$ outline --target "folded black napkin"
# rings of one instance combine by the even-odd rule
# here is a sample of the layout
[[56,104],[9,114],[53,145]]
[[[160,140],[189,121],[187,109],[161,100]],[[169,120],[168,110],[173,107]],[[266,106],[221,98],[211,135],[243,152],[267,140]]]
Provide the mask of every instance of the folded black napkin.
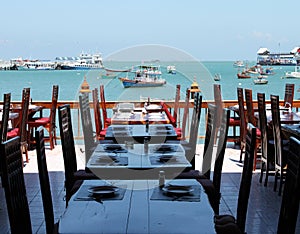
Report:
[[170,155],[161,155],[159,156],[150,156],[150,161],[151,165],[156,165],[173,164],[180,164],[183,162],[178,161],[176,156]]
[[120,146],[116,145],[111,145],[113,146],[105,146],[104,149],[106,152],[111,152],[120,153],[124,153],[128,152],[128,151]]
[[127,166],[128,164],[128,157],[109,156],[101,156],[92,163],[92,164],[97,165],[106,165],[117,166],[115,165],[122,166]]

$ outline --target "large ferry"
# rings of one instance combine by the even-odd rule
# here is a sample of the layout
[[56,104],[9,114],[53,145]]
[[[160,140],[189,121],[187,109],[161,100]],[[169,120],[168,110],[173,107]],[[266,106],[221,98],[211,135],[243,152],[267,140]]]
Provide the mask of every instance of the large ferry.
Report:
[[290,66],[294,66],[300,63],[300,55],[299,57],[300,51],[300,47],[295,47],[294,49],[287,53],[270,53],[270,51],[266,48],[260,48],[257,52],[257,64],[261,65],[272,66],[280,65],[281,66],[287,65]]
[[78,70],[97,69],[101,69],[103,68],[102,57],[100,53],[94,54],[90,54],[82,53],[77,57],[56,57],[55,61],[57,65],[56,67],[57,69],[66,70]]

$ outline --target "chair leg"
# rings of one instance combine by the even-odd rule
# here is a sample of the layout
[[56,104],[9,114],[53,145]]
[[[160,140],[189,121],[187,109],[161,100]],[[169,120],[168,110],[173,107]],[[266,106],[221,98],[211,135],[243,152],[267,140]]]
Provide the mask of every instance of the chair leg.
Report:
[[279,186],[278,196],[281,196],[282,187],[283,183],[283,174],[281,171],[280,175],[280,179]]
[[240,161],[238,162],[242,162],[242,156],[244,149],[244,145],[242,142],[240,147],[241,147],[240,157]]
[[272,190],[276,191],[277,189],[277,184],[278,176],[278,172],[276,169],[275,174],[275,178],[274,185],[274,189]]
[[262,161],[261,164],[261,172],[259,180],[260,183],[262,183],[264,170],[265,166],[265,162]]
[[265,170],[266,175],[265,179],[264,186],[267,187],[268,180],[269,170],[269,163],[266,163],[266,172]]

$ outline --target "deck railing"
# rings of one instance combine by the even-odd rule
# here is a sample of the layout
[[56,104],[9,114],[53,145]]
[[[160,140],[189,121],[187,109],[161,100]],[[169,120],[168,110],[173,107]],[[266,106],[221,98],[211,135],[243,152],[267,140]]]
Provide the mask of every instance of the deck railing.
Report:
[[[81,121],[78,101],[58,101],[58,106],[69,104],[71,108],[72,112],[72,118],[74,135],[75,139],[83,139],[83,136],[81,126]],[[198,138],[204,138],[205,130],[205,115],[209,103],[214,103],[214,101],[203,101],[202,104],[201,125]],[[124,102],[128,102],[135,103],[135,106],[143,106],[145,102],[137,101],[106,101],[106,107],[109,114],[112,114],[112,110],[116,105],[117,103]],[[48,115],[51,107],[51,101],[35,101],[30,104],[35,105],[44,106],[43,113],[44,117]],[[184,101],[180,101],[179,106],[178,121],[178,125],[181,126],[181,122],[183,111],[184,105]],[[228,107],[233,106],[238,104],[237,100],[224,100],[224,107]],[[297,112],[300,107],[300,100],[294,100],[293,105],[293,109]],[[174,108],[174,101],[166,101],[167,106],[171,109]],[[91,114],[93,120],[93,107],[92,102],[90,102]],[[17,101],[12,101],[12,103],[14,106],[22,103]],[[193,103],[191,100],[190,105],[190,113],[193,107]],[[59,139],[60,137],[59,130],[57,127],[57,135]],[[256,100],[253,101],[254,106],[258,106]],[[279,104],[284,105],[283,100],[281,100]],[[159,104],[159,102],[150,102],[153,104]],[[270,101],[266,100],[266,104],[270,104]],[[189,121],[186,128],[189,129]],[[58,118],[56,121],[58,127]],[[0,101],[0,105],[4,104]],[[187,131],[187,135],[189,134]]]

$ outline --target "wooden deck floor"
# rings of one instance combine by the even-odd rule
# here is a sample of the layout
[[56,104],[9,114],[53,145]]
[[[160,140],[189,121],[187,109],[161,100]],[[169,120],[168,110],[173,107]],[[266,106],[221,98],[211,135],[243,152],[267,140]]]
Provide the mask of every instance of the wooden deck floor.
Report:
[[[273,190],[274,178],[271,177],[267,188],[258,182],[259,174],[259,169],[253,175],[248,211],[246,229],[247,233],[276,233],[281,201],[281,197],[276,194]],[[238,193],[240,178],[240,174],[242,170],[242,164],[238,162],[240,149],[232,144],[228,144],[227,146],[223,169],[222,182],[221,188],[222,194],[222,198],[220,206],[220,214],[226,213],[236,215],[236,210]],[[24,168],[27,192],[31,215],[31,220],[34,233],[45,233],[45,227],[43,210],[42,205],[42,200],[40,192],[35,151],[30,151],[30,161]],[[60,144],[55,149],[46,151],[48,167],[50,177],[55,215],[57,221],[64,211],[65,207],[64,195],[65,195],[63,184],[64,184],[64,168]],[[1,185],[0,192],[0,233],[9,233],[9,223],[6,208],[4,192]],[[84,154],[80,151],[81,146],[77,146],[78,167],[83,168],[84,166],[83,160]],[[297,229],[296,233],[300,233],[300,213],[298,216]],[[203,145],[198,145],[197,151],[199,155],[202,155]],[[201,227],[200,222],[198,227]]]

